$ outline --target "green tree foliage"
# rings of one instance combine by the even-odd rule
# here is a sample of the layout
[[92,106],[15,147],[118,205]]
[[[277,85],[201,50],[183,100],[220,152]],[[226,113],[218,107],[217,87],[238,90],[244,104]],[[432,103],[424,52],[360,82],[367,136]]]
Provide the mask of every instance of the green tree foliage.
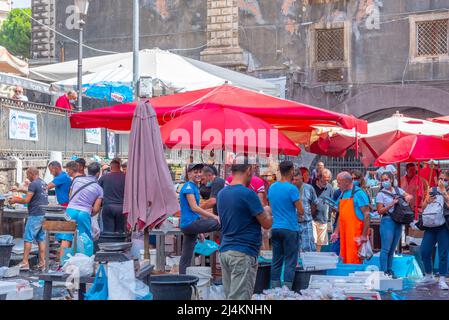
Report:
[[31,23],[30,19],[31,13],[31,9],[13,9],[1,26],[0,31],[0,45],[4,47],[14,55],[23,58],[29,58],[30,54],[31,36]]

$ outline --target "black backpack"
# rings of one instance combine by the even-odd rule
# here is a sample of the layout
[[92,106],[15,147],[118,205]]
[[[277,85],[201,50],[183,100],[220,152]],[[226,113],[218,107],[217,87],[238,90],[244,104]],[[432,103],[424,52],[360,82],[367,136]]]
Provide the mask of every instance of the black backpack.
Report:
[[395,187],[396,194],[393,194],[384,190],[379,191],[393,198],[398,198],[399,202],[395,205],[393,213],[388,212],[393,221],[398,222],[396,223],[407,225],[414,221],[415,214],[413,210],[403,196],[400,195],[399,188]]

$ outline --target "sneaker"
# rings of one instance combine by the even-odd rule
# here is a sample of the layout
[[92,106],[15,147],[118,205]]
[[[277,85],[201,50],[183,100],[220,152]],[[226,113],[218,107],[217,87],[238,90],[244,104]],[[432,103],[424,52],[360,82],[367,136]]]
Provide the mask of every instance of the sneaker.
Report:
[[439,283],[438,282],[439,289],[444,290],[449,290],[449,286],[447,284],[445,280],[445,278],[440,278]]
[[433,284],[437,282],[434,276],[432,275],[425,275],[424,278],[419,281],[418,284],[423,285]]

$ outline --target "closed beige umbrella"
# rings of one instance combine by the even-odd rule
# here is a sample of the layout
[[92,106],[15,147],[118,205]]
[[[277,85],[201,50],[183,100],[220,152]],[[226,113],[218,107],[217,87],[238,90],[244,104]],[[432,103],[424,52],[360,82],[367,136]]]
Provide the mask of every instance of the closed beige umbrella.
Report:
[[140,102],[136,108],[134,114],[130,136],[128,168],[126,178],[124,208],[124,213],[128,215],[128,224],[132,229],[137,225],[138,231],[148,227],[151,229],[162,222],[168,217],[179,211],[179,205],[171,176],[165,156],[159,126],[157,120],[156,113],[149,102]]

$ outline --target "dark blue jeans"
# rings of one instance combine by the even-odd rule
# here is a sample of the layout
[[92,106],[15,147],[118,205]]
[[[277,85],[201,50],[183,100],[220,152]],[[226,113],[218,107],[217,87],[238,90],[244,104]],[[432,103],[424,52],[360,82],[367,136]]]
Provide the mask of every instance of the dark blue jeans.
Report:
[[430,228],[424,231],[424,235],[421,246],[421,253],[424,266],[426,274],[432,274],[433,270],[433,265],[432,261],[433,251],[438,242],[439,268],[439,276],[448,276],[448,261],[449,239],[449,231],[445,224],[443,226],[435,228]]
[[284,278],[284,282],[288,282],[292,283],[294,280],[297,262],[298,261],[299,243],[299,233],[295,231],[291,231],[286,229],[272,229],[272,245],[273,257],[271,273],[271,281],[280,281],[283,265],[285,261]]
[[380,270],[384,272],[388,271],[392,271],[393,260],[395,251],[397,247],[401,236],[402,230],[402,225],[392,220],[390,216],[387,215],[382,217],[380,228],[381,243],[380,262]]

